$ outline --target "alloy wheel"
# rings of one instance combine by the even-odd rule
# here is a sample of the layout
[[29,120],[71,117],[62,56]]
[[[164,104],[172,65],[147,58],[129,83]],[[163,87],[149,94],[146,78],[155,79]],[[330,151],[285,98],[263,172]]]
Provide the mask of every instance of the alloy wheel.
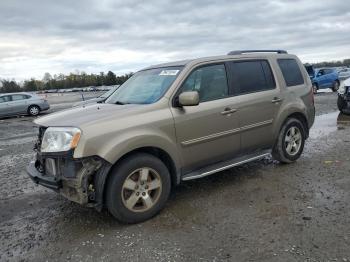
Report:
[[285,148],[287,153],[292,156],[296,155],[299,151],[301,147],[302,143],[302,136],[301,132],[299,128],[295,126],[291,126],[286,133],[285,140]]
[[152,208],[158,201],[161,194],[162,188],[162,182],[160,176],[156,171],[152,169],[147,167],[143,167],[132,172],[126,179],[123,184],[122,189],[122,200],[125,207],[131,211],[136,212],[144,212]]

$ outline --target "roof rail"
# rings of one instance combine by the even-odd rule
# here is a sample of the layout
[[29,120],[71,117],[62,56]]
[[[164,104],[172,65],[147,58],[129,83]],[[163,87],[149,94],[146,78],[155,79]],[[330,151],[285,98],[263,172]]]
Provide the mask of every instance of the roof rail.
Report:
[[283,54],[287,54],[287,51],[283,50],[239,50],[235,51],[231,51],[226,55],[240,55],[246,53],[274,53]]

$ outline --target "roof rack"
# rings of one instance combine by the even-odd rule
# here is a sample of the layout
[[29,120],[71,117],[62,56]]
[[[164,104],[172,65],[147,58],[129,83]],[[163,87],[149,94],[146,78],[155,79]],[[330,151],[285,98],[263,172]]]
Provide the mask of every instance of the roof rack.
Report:
[[283,50],[238,50],[236,51],[231,51],[227,54],[230,55],[240,55],[246,53],[274,53],[283,54],[287,54],[287,51]]

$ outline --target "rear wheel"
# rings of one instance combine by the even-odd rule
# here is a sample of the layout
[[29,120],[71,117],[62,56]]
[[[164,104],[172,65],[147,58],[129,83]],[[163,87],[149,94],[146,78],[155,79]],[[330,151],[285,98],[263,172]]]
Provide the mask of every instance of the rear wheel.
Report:
[[338,91],[340,85],[338,81],[335,81],[333,84],[332,91],[334,92]]
[[125,223],[136,223],[144,221],[156,215],[164,206],[169,196],[171,187],[170,176],[168,169],[161,160],[151,155],[142,153],[138,153],[130,156],[120,162],[117,166],[112,169],[108,183],[106,198],[108,210],[118,221]]
[[315,93],[316,95],[318,91],[318,87],[316,83],[313,83],[312,87],[314,95]]
[[28,110],[28,114],[32,116],[37,116],[40,112],[40,108],[38,106],[34,105],[33,105],[29,107]]
[[283,163],[291,163],[297,160],[300,156],[303,150],[305,142],[306,133],[305,128],[299,120],[295,118],[289,118],[284,124],[281,130],[276,143],[273,149],[272,156],[277,160]]

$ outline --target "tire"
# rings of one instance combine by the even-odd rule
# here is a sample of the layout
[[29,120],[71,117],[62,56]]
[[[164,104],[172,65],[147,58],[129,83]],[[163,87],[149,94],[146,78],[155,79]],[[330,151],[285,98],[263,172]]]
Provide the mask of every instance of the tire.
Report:
[[28,109],[28,114],[32,116],[36,116],[39,115],[40,111],[40,110],[39,106],[33,105],[31,105]]
[[[288,118],[281,128],[278,138],[273,149],[272,154],[273,158],[283,163],[290,163],[295,162],[299,158],[303,151],[304,146],[306,137],[306,131],[303,125],[298,119],[294,118]],[[288,142],[287,138],[292,141]],[[295,134],[293,136],[293,129]],[[299,135],[296,134],[301,134]]]
[[339,111],[343,113],[344,109],[346,109],[347,105],[347,103],[342,97],[338,95],[337,104]]
[[337,92],[339,88],[340,84],[339,85],[339,81],[336,80],[333,84],[332,90],[333,92]]
[[318,87],[316,83],[313,83],[312,85],[313,93],[316,94],[317,94],[318,90]]
[[[112,169],[108,180],[106,196],[106,203],[109,211],[119,222],[131,224],[142,222],[149,219],[157,214],[165,205],[170,193],[171,185],[170,173],[164,163],[159,159],[150,154],[138,153],[124,159]],[[148,174],[146,181],[146,175]]]

